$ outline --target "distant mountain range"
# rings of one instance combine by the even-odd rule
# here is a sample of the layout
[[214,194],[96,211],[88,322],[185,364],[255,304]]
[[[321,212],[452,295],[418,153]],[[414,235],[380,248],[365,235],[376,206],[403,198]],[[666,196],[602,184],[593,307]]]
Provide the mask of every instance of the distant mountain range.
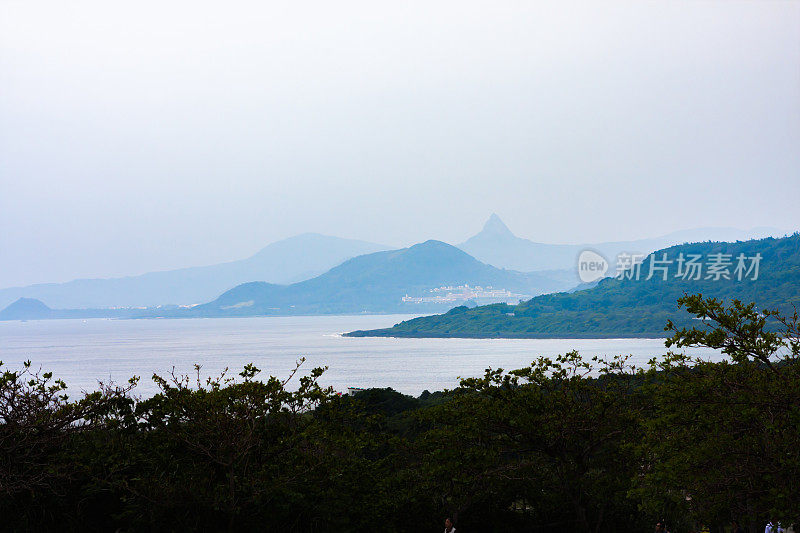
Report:
[[646,255],[653,251],[678,244],[707,241],[725,241],[729,242],[784,235],[778,228],[763,227],[746,230],[713,227],[679,231],[655,238],[625,241],[578,244],[544,244],[515,236],[496,214],[492,214],[480,232],[457,246],[477,259],[497,267],[523,271],[533,271],[553,269],[575,269],[577,258],[581,251],[591,249],[606,257],[613,269],[616,256],[622,252]]
[[314,277],[352,257],[392,248],[384,245],[311,233],[306,233],[270,244],[249,258],[220,264],[149,273],[137,276],[108,279],[82,279],[64,283],[39,284],[26,287],[0,289],[0,309],[21,297],[40,299],[52,307],[65,308],[132,307],[145,307],[172,304],[196,304],[209,301],[234,286],[251,281],[265,281],[281,284],[291,283]]
[[403,296],[420,296],[429,294],[432,288],[470,284],[504,289],[525,295],[532,295],[567,289],[575,284],[568,272],[526,273],[500,269],[480,262],[461,250],[443,242],[431,240],[405,249],[379,252],[353,258],[315,278],[286,286],[257,282],[244,284],[227,291],[213,302],[193,308],[192,312],[202,316],[248,315],[257,314],[286,314],[420,312],[453,307],[452,303],[409,304],[402,301]]
[[[735,298],[745,302],[754,302],[762,309],[778,309],[792,313],[795,306],[800,307],[800,233],[786,238],[771,238],[732,243],[696,243],[671,247],[652,254],[635,270],[630,271],[630,278],[605,278],[594,287],[576,292],[541,295],[518,305],[490,305],[473,308],[457,307],[445,314],[416,318],[385,329],[353,332],[349,336],[532,338],[664,337],[664,326],[669,318],[679,325],[692,324],[692,319],[685,311],[679,310],[676,301],[685,293],[714,297],[728,301]],[[688,270],[684,260],[694,256],[700,257],[701,271]],[[748,271],[738,271],[740,254]],[[720,259],[716,264],[726,266],[714,269],[715,258]]]
[[77,310],[51,309],[38,300],[20,299],[0,313],[0,319],[22,319],[78,317],[83,310],[87,316],[105,316],[134,318],[325,314],[406,312],[410,313],[441,312],[454,306],[451,302],[406,303],[402,297],[429,295],[431,289],[445,286],[478,285],[511,291],[520,295],[534,295],[566,289],[574,285],[572,272],[524,273],[496,268],[478,261],[459,249],[443,242],[431,240],[408,248],[362,255],[349,260],[323,274],[312,279],[288,285],[280,285],[263,282],[249,282],[236,286],[209,303],[188,308],[165,307],[142,310],[132,309],[97,309]]
[[20,298],[0,311],[0,321],[11,320],[71,319],[102,318],[140,318],[143,312],[139,309],[126,308],[122,309],[52,309],[39,300],[30,298]]
[[[779,230],[763,228],[746,231],[727,228],[710,228],[684,231],[652,239],[579,245],[544,244],[516,237],[496,215],[491,215],[481,232],[460,245],[459,249],[434,240],[392,253],[387,245],[315,234],[304,234],[270,244],[250,258],[214,265],[148,273],[137,276],[108,279],[82,279],[64,283],[0,289],[0,309],[21,298],[38,299],[50,309],[52,318],[65,309],[119,309],[108,316],[162,313],[171,307],[196,305],[199,312],[234,315],[260,313],[322,313],[402,310],[409,312],[438,312],[448,305],[446,297],[434,305],[424,292],[444,284],[486,285],[524,295],[532,295],[591,286],[580,284],[575,267],[577,255],[585,249],[596,250],[613,263],[618,252],[643,253],[690,240],[735,240]],[[225,300],[248,290],[256,291],[259,296],[248,310],[245,304],[250,298],[231,303]],[[398,299],[406,295],[423,297],[424,302],[398,306]],[[214,307],[214,302],[198,305],[216,299],[220,294],[220,306]],[[426,258],[417,262],[410,261],[417,253]],[[487,303],[478,297],[472,304]],[[137,309],[156,307],[158,311]]]

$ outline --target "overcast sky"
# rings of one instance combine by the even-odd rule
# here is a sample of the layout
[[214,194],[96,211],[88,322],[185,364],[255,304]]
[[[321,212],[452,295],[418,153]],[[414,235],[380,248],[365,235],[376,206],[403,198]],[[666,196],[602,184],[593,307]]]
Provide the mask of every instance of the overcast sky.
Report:
[[168,2],[0,0],[0,287],[198,265],[246,257],[269,242],[303,232],[318,232],[400,246],[435,237],[456,244],[478,231],[489,214],[496,211],[516,234],[542,242],[588,242],[653,236],[684,228],[711,226],[800,228],[800,2],[464,2]]

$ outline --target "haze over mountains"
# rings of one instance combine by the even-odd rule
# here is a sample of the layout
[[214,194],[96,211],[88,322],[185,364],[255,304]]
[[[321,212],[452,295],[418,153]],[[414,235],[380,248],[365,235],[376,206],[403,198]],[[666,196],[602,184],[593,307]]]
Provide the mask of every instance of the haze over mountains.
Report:
[[584,250],[593,249],[606,257],[613,266],[616,256],[621,252],[641,254],[645,255],[659,249],[678,244],[708,241],[724,241],[728,242],[761,238],[769,236],[780,236],[784,233],[777,228],[761,227],[748,230],[715,227],[684,230],[653,238],[627,241],[575,244],[549,244],[536,242],[515,236],[496,214],[492,214],[480,232],[457,246],[477,259],[498,267],[522,271],[575,268],[577,256]]
[[51,308],[38,299],[28,298],[20,298],[0,311],[0,321],[7,320],[30,320],[53,319],[76,319],[99,318],[142,318],[145,310],[134,308],[121,308],[111,309],[105,308],[55,309]]
[[220,264],[149,273],[138,276],[107,279],[82,279],[60,284],[39,284],[26,287],[0,289],[0,309],[21,297],[34,298],[44,301],[49,307],[66,308],[119,307],[141,307],[172,304],[187,305],[207,302],[236,285],[251,281],[266,281],[279,284],[287,284],[311,278],[324,272],[350,258],[392,248],[385,245],[312,233],[308,233],[271,243],[249,258]]
[[192,311],[204,316],[270,314],[419,312],[452,307],[453,303],[431,304],[408,304],[401,300],[406,295],[419,296],[428,294],[431,288],[468,284],[497,287],[525,295],[533,295],[562,290],[575,284],[566,273],[525,273],[497,268],[480,262],[461,250],[443,242],[431,240],[403,249],[373,253],[351,259],[318,277],[287,286],[256,282],[244,284],[227,291],[211,303],[196,307]]
[[[211,302],[189,308],[111,309],[52,309],[37,299],[21,298],[0,312],[0,319],[81,318],[104,316],[119,318],[176,317],[373,313],[401,312],[412,313],[441,312],[459,304],[450,300],[403,301],[405,296],[424,297],[431,295],[431,289],[469,285],[495,288],[498,295],[486,290],[476,292],[483,295],[483,301],[518,301],[534,295],[563,290],[575,284],[570,272],[555,271],[539,273],[524,273],[497,268],[480,262],[454,246],[438,241],[431,240],[407,248],[362,255],[348,260],[317,277],[289,285],[281,285],[262,282],[248,282],[230,289]],[[475,306],[481,298],[476,295]]]
[[[495,304],[473,308],[457,307],[445,314],[416,318],[382,330],[351,332],[350,336],[553,338],[643,337],[663,337],[665,324],[669,318],[680,326],[691,324],[691,317],[684,311],[678,309],[677,299],[687,293],[729,301],[735,298],[747,303],[754,302],[762,309],[779,309],[785,313],[792,313],[800,304],[800,233],[788,237],[734,242],[705,242],[673,246],[652,254],[638,267],[639,275],[628,278],[605,278],[594,288],[572,293],[546,294],[516,305]],[[680,276],[679,257],[688,258],[694,255],[702,259],[701,270],[686,276]],[[728,263],[719,276],[708,268],[716,256]],[[748,272],[736,273],[739,255],[744,258]],[[758,268],[751,270],[752,259],[759,255]],[[653,270],[655,275],[649,276],[651,265],[662,270]]]
[[[392,249],[386,245],[309,233],[300,235],[270,244],[250,258],[214,265],[148,273],[138,276],[108,279],[82,279],[64,283],[0,289],[0,309],[20,298],[37,298],[51,308],[63,309],[88,308],[143,307],[173,305],[194,305],[210,301],[232,288],[247,282],[265,282],[264,286],[283,286],[268,290],[280,302],[296,297],[316,309],[326,308],[319,302],[313,303],[301,294],[307,285],[295,285],[299,281],[310,280],[354,257]],[[575,270],[576,257],[583,249],[594,248],[613,262],[617,253],[624,251],[644,254],[677,243],[712,240],[742,240],[780,232],[773,228],[757,228],[747,231],[728,228],[709,228],[683,231],[651,239],[579,245],[543,244],[515,236],[497,215],[493,214],[479,233],[458,247],[484,265],[518,272],[505,278],[498,275],[463,276],[455,269],[450,276],[428,277],[428,265],[416,264],[417,273],[395,273],[398,284],[391,289],[392,298],[405,282],[405,291],[410,294],[429,282],[427,289],[450,283],[486,284],[531,295],[571,289],[580,283]],[[327,284],[332,288],[323,290],[331,302],[331,308],[345,309],[338,304],[345,298],[334,291],[348,291],[359,283],[367,287],[371,281],[366,278],[360,282],[353,276],[339,289],[335,289],[342,280],[336,277],[337,271],[314,282],[317,289]],[[537,272],[537,276],[527,276],[528,283],[520,283],[519,272]],[[456,268],[447,260],[442,259],[441,269]],[[389,309],[385,303],[368,309]]]

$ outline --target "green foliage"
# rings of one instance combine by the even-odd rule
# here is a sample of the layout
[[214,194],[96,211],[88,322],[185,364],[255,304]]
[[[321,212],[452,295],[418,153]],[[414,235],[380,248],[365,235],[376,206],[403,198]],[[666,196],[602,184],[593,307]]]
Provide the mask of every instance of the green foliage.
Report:
[[[642,443],[647,471],[640,480],[645,502],[656,508],[660,505],[683,510],[706,523],[719,522],[733,518],[750,522],[751,528],[770,517],[789,523],[796,518],[800,503],[796,480],[800,479],[800,390],[800,328],[796,311],[786,317],[775,311],[756,311],[753,305],[734,300],[729,307],[714,299],[696,295],[682,297],[678,302],[703,321],[702,326],[675,330],[667,346],[709,346],[719,349],[731,358],[718,364],[674,354],[654,366],[658,380],[651,388],[655,413],[645,421],[647,438]],[[661,499],[652,497],[654,489],[661,493]]]
[[552,358],[536,358],[529,367],[515,370],[487,369],[483,376],[463,380],[457,389],[412,398],[390,389],[372,389],[341,397],[319,385],[322,367],[299,377],[301,360],[288,378],[259,380],[260,369],[248,364],[237,376],[203,377],[199,366],[192,375],[153,376],[161,392],[144,400],[131,394],[136,378],[124,387],[106,385],[73,401],[65,395],[66,385],[26,363],[21,371],[5,371],[0,379],[0,506],[6,530],[117,531],[259,530],[292,532],[393,530],[420,531],[441,527],[445,515],[455,518],[459,531],[634,532],[649,529],[656,520],[666,520],[674,533],[740,520],[754,530],[771,517],[787,523],[796,520],[800,503],[796,482],[800,473],[800,329],[797,316],[699,296],[683,296],[678,303],[699,319],[687,327],[672,327],[671,347],[712,346],[728,356],[716,364],[674,353],[653,360],[647,368],[632,368],[625,357],[585,360],[575,351]]
[[[432,463],[427,467],[440,471],[443,484],[434,488],[444,495],[453,515],[472,517],[476,507],[495,514],[495,519],[505,523],[549,524],[557,530],[584,531],[617,531],[632,530],[641,525],[635,517],[635,504],[625,495],[636,468],[630,452],[639,435],[638,416],[643,408],[634,390],[638,375],[621,360],[600,363],[599,368],[583,360],[577,352],[571,352],[555,359],[539,358],[530,367],[509,372],[489,369],[483,377],[464,380],[452,400],[419,415],[437,429],[425,435]],[[596,371],[600,376],[589,378]]]

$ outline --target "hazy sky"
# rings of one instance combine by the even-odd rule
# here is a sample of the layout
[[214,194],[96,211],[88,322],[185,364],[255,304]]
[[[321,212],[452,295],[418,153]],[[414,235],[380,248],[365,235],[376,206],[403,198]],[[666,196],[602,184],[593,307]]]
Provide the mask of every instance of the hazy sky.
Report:
[[696,226],[775,226],[788,230],[800,229],[800,1],[706,2],[376,2],[148,2],[0,0],[0,287],[81,277],[121,275],[242,258],[276,239],[311,231],[402,246],[433,237],[456,243],[479,230],[489,213],[496,211],[518,235],[544,242],[586,242],[647,237]]

